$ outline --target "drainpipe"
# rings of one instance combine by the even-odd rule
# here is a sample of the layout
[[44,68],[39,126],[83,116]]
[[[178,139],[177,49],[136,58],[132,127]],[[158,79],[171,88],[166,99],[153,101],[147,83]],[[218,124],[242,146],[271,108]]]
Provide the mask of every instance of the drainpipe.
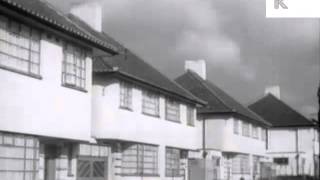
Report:
[[298,136],[298,129],[297,127],[295,131],[296,139],[295,137],[296,141],[296,170],[298,176],[299,174],[299,151]]
[[206,166],[206,158],[207,154],[206,149],[206,127],[205,120],[203,117],[202,122],[203,122],[202,125],[202,130],[203,128],[202,135],[202,149],[203,151],[202,155],[204,162],[204,172],[205,180],[207,179]]

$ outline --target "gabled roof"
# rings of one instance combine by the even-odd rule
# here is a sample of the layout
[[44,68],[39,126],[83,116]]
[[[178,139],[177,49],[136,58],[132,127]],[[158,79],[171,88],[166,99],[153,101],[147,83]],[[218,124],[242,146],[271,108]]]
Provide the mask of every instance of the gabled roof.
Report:
[[264,97],[249,106],[250,109],[258,114],[262,117],[267,121],[272,124],[272,127],[287,127],[308,126],[314,126],[314,123],[302,115],[282,101],[271,94],[269,94]]
[[107,51],[112,54],[117,54],[117,48],[109,42],[104,39],[100,39],[99,32],[92,33],[96,30],[91,29],[90,32],[80,27],[71,20],[61,12],[55,8],[50,4],[44,0],[0,0],[0,7],[2,6],[15,11],[26,16],[35,20],[42,24],[52,27],[56,30],[60,31],[65,34],[69,35],[84,41],[90,43],[100,49]]
[[178,83],[197,97],[207,102],[207,107],[199,108],[198,112],[201,114],[230,114],[239,115],[248,119],[252,122],[264,125],[264,126],[268,126],[269,124],[256,114],[230,96],[225,92],[211,82],[203,79],[198,75],[192,71],[188,71],[176,79]]
[[[166,76],[150,65],[130,50],[124,48],[122,45],[118,44],[117,46],[122,47],[123,51],[119,55],[111,57],[104,57],[96,58],[93,63],[93,71],[95,75],[102,75],[106,74],[115,73],[120,76],[128,78],[134,82],[138,82],[153,88],[160,92],[164,93],[170,96],[177,97],[180,99],[186,100],[190,102],[203,105],[205,102],[192,95],[192,94],[175,82],[166,77]],[[105,34],[104,33],[105,38],[112,39]]]

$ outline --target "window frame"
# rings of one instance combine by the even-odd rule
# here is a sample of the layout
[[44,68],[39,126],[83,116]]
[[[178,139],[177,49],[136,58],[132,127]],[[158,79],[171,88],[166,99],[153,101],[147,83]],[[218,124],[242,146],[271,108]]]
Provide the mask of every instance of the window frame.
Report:
[[196,118],[195,115],[196,117],[195,112],[195,108],[194,108],[191,106],[187,105],[186,108],[187,113],[186,111],[186,113],[187,125],[190,126],[194,127],[195,125]]
[[[126,82],[120,81],[120,95],[119,93],[120,98],[119,107],[122,109],[131,110],[132,112],[133,108],[133,86],[130,84]],[[127,98],[129,99],[126,99]]]
[[[165,176],[168,177],[182,177],[185,175],[181,173],[182,168],[181,163],[181,161],[186,153],[183,153],[183,150],[176,148],[170,147],[166,147],[165,150]],[[171,167],[175,166],[178,168],[169,168],[169,166]],[[175,154],[176,153],[178,154]]]
[[252,126],[252,137],[255,139],[259,139],[259,127],[256,125],[252,124],[251,128]]
[[[4,36],[2,39],[0,34],[0,46],[2,42],[3,46],[12,46],[7,48],[9,51],[9,48],[11,52],[6,52],[1,47],[0,50],[0,55],[4,58],[11,58],[7,61],[11,61],[15,60],[16,62],[23,63],[21,62],[27,63],[27,70],[24,70],[16,65],[15,66],[2,64],[0,58],[0,68],[9,71],[24,75],[38,79],[42,79],[41,72],[41,47],[42,33],[40,30],[20,21],[1,13],[0,14],[0,19],[6,19],[6,22],[3,23],[5,27],[3,28],[0,27],[0,33],[3,30]],[[22,54],[22,50],[26,51],[28,58],[26,59],[18,56]],[[17,32],[13,32],[11,28],[13,24],[17,24]],[[23,44],[22,46],[20,41],[23,41],[28,44],[26,48]],[[23,34],[23,28],[28,30],[27,34]],[[37,72],[33,72],[32,67],[36,67]],[[36,57],[36,61],[34,61],[33,57]],[[15,36],[14,40],[10,40]],[[35,44],[37,48],[34,49]],[[11,42],[15,40],[17,42]],[[14,46],[15,50],[12,49]],[[17,52],[20,51],[20,53]]]
[[[159,147],[155,145],[136,143],[123,143],[121,147],[122,158],[121,175],[128,176],[142,176],[146,177],[148,176],[150,177],[159,176]],[[152,168],[148,167],[148,168],[145,167],[146,163],[152,166]],[[137,166],[132,167],[128,164],[133,163]],[[151,173],[147,173],[144,171],[148,170],[152,171]],[[136,160],[130,160],[130,158],[134,158]],[[151,155],[147,153],[151,153],[153,155]],[[129,172],[132,171],[134,172]]]
[[[87,60],[88,54],[86,50],[80,46],[77,45],[73,43],[68,42],[64,42],[63,45],[63,56],[62,65],[61,82],[62,86],[80,91],[85,92],[87,92]],[[72,77],[74,78],[73,82],[69,83],[67,79],[68,77]],[[72,62],[68,62],[68,57],[72,55]],[[69,72],[68,68],[70,68],[71,66],[73,72]],[[69,55],[68,53],[69,47],[72,49]],[[80,85],[77,84],[80,79]],[[79,77],[79,73],[80,71],[80,75]],[[78,53],[77,55],[75,54]]]
[[[166,120],[178,123],[181,123],[180,116],[181,116],[180,113],[181,112],[180,108],[180,104],[179,102],[174,100],[170,98],[166,98],[165,101],[165,118]],[[168,113],[171,111],[175,111],[176,115],[170,114]],[[173,116],[171,115],[176,116],[173,118],[177,118],[175,119],[171,118],[170,116]]]
[[275,164],[284,166],[285,165],[289,165],[289,158],[287,157],[274,157],[272,160],[273,163]]
[[[28,175],[31,175],[32,179],[32,180],[36,180],[38,175],[39,168],[40,154],[39,140],[36,137],[21,135],[6,133],[1,133],[0,131],[0,148],[12,148],[16,150],[19,149],[23,151],[23,157],[3,156],[0,157],[0,163],[2,159],[3,160],[6,160],[23,161],[23,169],[6,169],[0,170],[0,173],[23,173],[22,177],[24,178]],[[5,143],[5,138],[8,138],[6,137],[12,138],[10,143]],[[28,169],[27,165],[30,161],[32,162],[31,169]],[[27,151],[32,152],[32,158],[26,156],[31,155]],[[23,140],[23,142],[20,141]]]
[[233,124],[233,130],[234,134],[240,135],[238,134],[240,134],[240,120],[236,119],[234,119]]
[[[147,90],[142,90],[142,106],[141,108],[142,114],[155,117],[160,118],[160,96],[157,94]],[[147,112],[147,109],[154,111],[154,113]],[[150,103],[152,107],[153,105],[155,109],[150,108],[150,105]],[[148,102],[149,104],[147,104]]]
[[266,141],[267,139],[267,129],[263,128],[261,128],[261,139],[262,141]]
[[242,121],[242,136],[249,137],[250,137],[250,123]]

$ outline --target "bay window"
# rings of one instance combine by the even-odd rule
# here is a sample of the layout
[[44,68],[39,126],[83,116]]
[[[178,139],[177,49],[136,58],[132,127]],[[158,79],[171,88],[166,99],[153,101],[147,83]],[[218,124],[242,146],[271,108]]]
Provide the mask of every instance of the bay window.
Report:
[[41,36],[39,31],[26,25],[8,18],[0,14],[0,67],[10,70],[29,75],[40,76],[40,42]]

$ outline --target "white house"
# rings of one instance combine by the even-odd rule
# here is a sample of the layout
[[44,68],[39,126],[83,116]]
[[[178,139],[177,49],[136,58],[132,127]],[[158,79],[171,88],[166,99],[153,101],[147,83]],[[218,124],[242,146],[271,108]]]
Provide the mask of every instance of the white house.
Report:
[[[257,115],[234,99],[207,79],[206,78],[205,60],[199,60],[197,61],[187,61],[185,68],[187,72],[176,79],[179,84],[199,98],[207,102],[207,107],[198,108],[198,119],[203,122],[203,134],[204,138],[203,145],[203,157],[212,160],[211,164],[214,163],[213,168],[214,168],[212,177],[216,179],[237,180],[241,178],[248,179],[257,179],[260,175],[260,163],[266,159],[266,128],[270,125]],[[201,158],[199,155],[194,158]]]
[[144,179],[148,180],[171,179],[186,179],[188,174],[187,161],[189,152],[198,150],[201,146],[201,126],[200,122],[196,120],[196,105],[204,103],[195,97],[176,83],[170,80],[129,50],[124,50],[121,54],[115,57],[102,57],[94,62],[93,93],[93,136],[100,142],[109,145],[112,149],[112,157],[110,160],[110,179],[117,180],[136,180]]
[[[117,49],[107,41],[99,36],[101,29],[93,23],[90,31],[85,30],[44,1],[36,0],[0,0],[0,117],[0,180],[67,180],[92,178],[93,179],[102,179],[106,174],[108,147],[95,145],[95,140],[91,138],[91,117],[92,81],[92,59],[97,55],[105,54],[111,56],[117,53]],[[80,5],[75,8],[73,13],[76,17],[82,9]],[[99,23],[99,14],[90,17]]]
[[319,175],[319,130],[316,124],[299,113],[289,106],[282,100],[280,98],[280,93],[272,94],[273,91],[249,106],[250,110],[251,109],[262,117],[267,121],[273,125],[268,131],[268,148],[267,153],[273,160],[274,168],[276,175],[290,176],[301,175],[306,175],[318,177]]

